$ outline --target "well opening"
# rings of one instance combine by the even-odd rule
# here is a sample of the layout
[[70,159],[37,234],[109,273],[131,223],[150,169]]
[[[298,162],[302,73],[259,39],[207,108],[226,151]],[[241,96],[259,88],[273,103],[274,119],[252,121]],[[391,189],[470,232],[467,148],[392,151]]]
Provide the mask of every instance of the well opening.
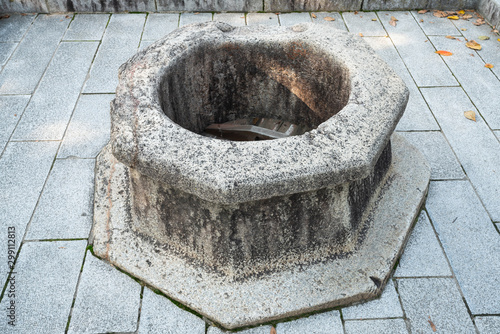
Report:
[[306,129],[313,129],[341,110],[348,102],[350,91],[349,70],[343,63],[308,43],[300,41],[270,44],[243,42],[203,43],[180,57],[163,74],[159,87],[159,94],[163,111],[168,117],[181,126],[196,133],[202,133],[205,128],[212,124],[244,119],[265,118],[288,122],[302,126]]

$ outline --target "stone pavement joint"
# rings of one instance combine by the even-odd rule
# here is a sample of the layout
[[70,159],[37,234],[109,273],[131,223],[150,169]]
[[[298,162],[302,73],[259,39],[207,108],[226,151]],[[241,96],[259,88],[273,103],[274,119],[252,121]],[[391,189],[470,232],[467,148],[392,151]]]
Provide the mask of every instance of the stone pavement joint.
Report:
[[[92,220],[93,160],[109,139],[109,105],[116,87],[118,67],[140,47],[148,45],[183,24],[218,19],[236,25],[261,23],[286,26],[301,22],[312,22],[375,37],[363,37],[406,83],[411,93],[406,112],[396,129],[426,155],[431,166],[432,180],[428,197],[392,279],[380,298],[371,302],[243,330],[242,334],[268,334],[275,325],[277,333],[401,333],[432,332],[430,320],[438,332],[491,334],[500,332],[500,257],[500,108],[500,47],[499,36],[488,24],[474,26],[475,20],[450,20],[412,11],[370,12],[325,12],[282,14],[245,12],[254,10],[250,8],[233,13],[181,13],[12,15],[0,20],[0,221],[1,231],[14,226],[17,262],[11,277],[15,276],[17,324],[13,331],[4,316],[0,317],[0,333],[57,333],[114,332],[219,334],[225,331],[184,310],[87,252],[88,229]],[[0,276],[5,292],[0,307],[5,308],[10,301],[8,294],[11,284],[6,251],[8,234],[1,232]],[[26,1],[8,2],[20,10],[46,12],[48,4],[64,5],[64,0],[39,1],[35,7],[26,7]],[[500,15],[490,5],[498,0],[480,0],[480,4],[500,23]],[[477,40],[483,47],[479,53],[465,47],[465,38]],[[266,6],[280,8],[302,1],[265,1]],[[455,55],[443,58],[433,52],[438,48],[449,48]],[[173,7],[174,1],[157,1],[155,11]],[[462,115],[467,109],[476,111],[476,123]],[[399,20],[395,27],[387,23],[392,15]],[[138,2],[144,11],[151,1]],[[486,62],[495,65],[492,69],[483,68]],[[367,8],[375,2],[366,0],[363,5]],[[489,36],[489,40],[479,41],[478,36]],[[445,39],[451,34],[461,41]],[[393,1],[392,6],[401,5],[402,1]],[[328,16],[336,20],[323,20]]]

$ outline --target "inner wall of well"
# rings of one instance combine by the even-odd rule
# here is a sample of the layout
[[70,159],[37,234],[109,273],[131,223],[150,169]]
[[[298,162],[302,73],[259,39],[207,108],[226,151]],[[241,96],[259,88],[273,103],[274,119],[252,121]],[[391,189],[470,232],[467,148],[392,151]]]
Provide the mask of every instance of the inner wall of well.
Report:
[[238,119],[259,117],[276,119],[314,128],[338,112],[347,104],[350,92],[349,70],[342,63],[314,47],[304,42],[292,42],[284,44],[271,44],[259,42],[249,43],[226,42],[222,44],[206,43],[179,59],[165,71],[160,83],[160,98],[164,113],[177,124],[196,133],[201,133],[209,124],[222,123]]

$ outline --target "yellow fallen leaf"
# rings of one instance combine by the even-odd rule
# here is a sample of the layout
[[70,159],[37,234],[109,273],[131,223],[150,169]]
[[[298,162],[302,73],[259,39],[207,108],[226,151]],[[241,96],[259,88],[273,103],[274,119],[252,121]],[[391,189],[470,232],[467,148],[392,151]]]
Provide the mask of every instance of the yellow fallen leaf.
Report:
[[461,28],[462,31],[466,31],[468,29],[464,28]]
[[454,53],[452,53],[448,51],[443,50],[439,50],[434,52],[443,56],[450,56]]
[[492,68],[495,66],[489,63],[486,63],[485,66],[487,68]]
[[424,19],[420,19],[420,22],[424,22]]
[[460,10],[459,9],[458,14],[462,15],[465,14],[465,10]]
[[311,13],[312,18],[317,18],[317,16],[313,13]]
[[500,38],[496,40],[498,41],[499,42],[500,42]]
[[491,38],[488,36],[479,36],[478,39],[483,40],[488,40]]
[[474,40],[470,41],[469,40],[466,44],[467,47],[475,50],[480,50],[482,49],[481,45]]
[[327,17],[324,18],[324,20],[329,21],[335,21],[335,18],[327,16]]
[[456,38],[452,36],[449,35],[445,36],[445,37],[449,39],[456,40]]
[[363,37],[365,36],[361,33],[359,33],[360,38],[361,37]]
[[469,110],[464,112],[464,116],[468,119],[476,122],[475,112],[471,110]]
[[375,18],[373,18],[372,21],[377,21],[377,19]]
[[459,17],[455,15],[453,15],[451,16],[446,17],[449,19],[456,20],[460,19],[459,18]]

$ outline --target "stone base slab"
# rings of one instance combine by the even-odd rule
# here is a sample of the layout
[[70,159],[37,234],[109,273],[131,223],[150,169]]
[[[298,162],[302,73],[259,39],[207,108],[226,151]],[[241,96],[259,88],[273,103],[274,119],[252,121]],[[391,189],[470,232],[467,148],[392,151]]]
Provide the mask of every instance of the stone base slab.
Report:
[[113,157],[108,145],[101,153],[97,160],[94,223],[91,238],[95,254],[150,285],[157,288],[167,295],[224,327],[231,329],[270,321],[375,298],[380,295],[404,247],[414,221],[418,214],[427,192],[430,175],[430,168],[421,153],[401,136],[394,134],[392,138],[393,152],[393,161],[377,197],[373,201],[366,217],[368,227],[364,242],[351,255],[286,271],[278,272],[241,281],[232,281],[189,264],[184,260],[167,253],[158,245],[142,241],[132,231],[131,226],[129,182],[128,168]]

